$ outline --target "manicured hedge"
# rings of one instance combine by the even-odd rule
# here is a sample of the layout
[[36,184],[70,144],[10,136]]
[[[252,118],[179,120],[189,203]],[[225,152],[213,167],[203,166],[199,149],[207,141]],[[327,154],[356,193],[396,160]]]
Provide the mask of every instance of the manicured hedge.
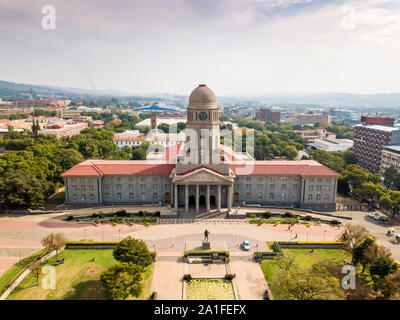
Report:
[[119,243],[116,241],[69,241],[65,244],[68,245],[103,245],[115,245]]
[[224,256],[229,257],[229,251],[185,251],[184,254],[185,257],[192,256],[209,256],[213,254],[216,254]]
[[[338,245],[345,245],[345,242],[337,241],[303,241],[296,241],[295,244],[301,244],[320,245],[333,245],[331,244]],[[293,243],[294,242],[290,243],[293,244]]]

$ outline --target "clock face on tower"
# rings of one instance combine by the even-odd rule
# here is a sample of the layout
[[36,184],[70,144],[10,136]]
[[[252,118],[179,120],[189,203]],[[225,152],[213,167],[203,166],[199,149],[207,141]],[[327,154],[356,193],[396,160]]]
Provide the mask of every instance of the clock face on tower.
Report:
[[203,121],[206,120],[207,120],[207,113],[205,112],[201,112],[199,115],[199,119]]

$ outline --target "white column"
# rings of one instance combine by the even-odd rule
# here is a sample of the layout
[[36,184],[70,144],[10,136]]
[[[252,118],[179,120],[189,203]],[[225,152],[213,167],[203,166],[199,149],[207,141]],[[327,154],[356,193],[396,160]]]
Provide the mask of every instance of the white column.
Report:
[[185,212],[188,212],[189,208],[189,186],[187,185],[185,185]]
[[178,212],[178,186],[179,185],[175,184],[174,189],[174,201],[175,211]]
[[206,203],[206,211],[209,212],[210,210],[210,185],[207,185]]
[[231,211],[232,209],[232,187],[230,184],[228,187],[228,211]]
[[196,204],[196,213],[200,212],[199,211],[199,185],[196,185],[196,200],[195,198]]
[[217,203],[217,208],[219,213],[221,210],[221,185],[218,185]]

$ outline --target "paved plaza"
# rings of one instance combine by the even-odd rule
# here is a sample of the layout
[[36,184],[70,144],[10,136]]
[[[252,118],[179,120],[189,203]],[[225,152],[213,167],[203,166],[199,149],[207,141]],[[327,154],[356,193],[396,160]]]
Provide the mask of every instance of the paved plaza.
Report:
[[[189,272],[198,276],[208,276],[211,272],[220,275],[225,273],[224,265],[215,266],[191,265],[185,264],[182,257],[184,250],[200,249],[205,229],[210,232],[209,239],[216,250],[227,250],[231,252],[231,261],[229,267],[237,276],[234,282],[235,288],[241,299],[260,299],[267,285],[260,267],[255,263],[249,261],[252,252],[268,250],[266,241],[325,241],[335,240],[341,232],[341,228],[324,225],[314,225],[310,227],[298,224],[288,230],[288,225],[280,225],[264,224],[260,226],[250,224],[245,220],[214,219],[184,223],[178,220],[149,226],[137,225],[130,226],[123,224],[114,227],[108,223],[99,227],[86,223],[68,222],[61,220],[73,212],[41,215],[3,215],[0,219],[0,272],[4,271],[19,260],[42,247],[40,243],[41,239],[50,233],[63,233],[70,240],[79,240],[88,239],[98,241],[117,241],[128,236],[143,239],[147,244],[151,251],[157,251],[158,259],[156,263],[152,287],[152,291],[157,291],[159,299],[182,299],[182,278],[184,274]],[[395,259],[400,261],[400,245],[393,245],[385,234],[389,227],[376,224],[368,219],[366,212],[354,212],[336,213],[352,216],[352,223],[357,223],[367,228],[377,239],[380,244],[390,248]],[[244,240],[249,240],[251,245],[251,252],[243,252],[238,245]],[[92,209],[90,213],[102,211],[108,212],[104,209]],[[400,226],[394,226],[400,233]],[[338,218],[345,223],[350,221]],[[83,214],[79,211],[74,214]],[[112,208],[116,210],[122,208]]]

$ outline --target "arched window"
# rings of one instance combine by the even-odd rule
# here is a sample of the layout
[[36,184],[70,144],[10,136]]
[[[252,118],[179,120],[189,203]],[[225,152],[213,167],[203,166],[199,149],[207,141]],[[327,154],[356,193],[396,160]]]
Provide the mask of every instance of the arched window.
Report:
[[313,195],[311,194],[308,195],[308,200],[311,201],[313,200]]
[[86,201],[86,195],[84,193],[82,196],[82,201]]
[[329,194],[326,194],[324,198],[325,201],[329,201]]
[[270,193],[269,197],[270,199],[274,199],[274,193]]

